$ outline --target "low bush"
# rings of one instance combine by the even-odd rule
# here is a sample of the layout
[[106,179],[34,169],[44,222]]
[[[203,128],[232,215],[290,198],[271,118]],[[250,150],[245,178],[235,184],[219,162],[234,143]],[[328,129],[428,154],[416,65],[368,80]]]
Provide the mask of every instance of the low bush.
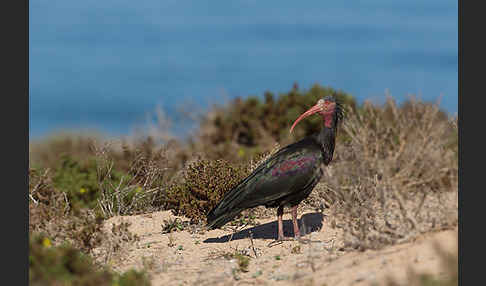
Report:
[[146,273],[133,270],[128,271],[120,275],[110,270],[106,267],[101,266],[94,263],[90,256],[83,253],[69,244],[65,244],[55,247],[47,236],[40,234],[31,234],[29,240],[29,285],[36,285],[117,285],[151,285]]
[[[350,110],[358,108],[352,96],[344,92],[335,90],[329,87],[323,87],[316,84],[308,90],[293,89],[287,93],[283,93],[276,96],[270,92],[266,92],[263,99],[255,96],[251,96],[244,99],[237,98],[226,106],[216,106],[202,119],[198,134],[194,139],[192,148],[205,154],[206,158],[219,159],[224,159],[231,162],[241,162],[246,161],[260,153],[270,150],[276,142],[283,146],[293,142],[294,138],[290,137],[288,130],[295,119],[322,98],[332,94]],[[295,139],[320,131],[322,124],[321,119],[316,116],[302,122],[294,134]]]
[[167,190],[167,203],[169,208],[177,215],[183,215],[191,219],[192,222],[196,223],[201,221],[205,221],[206,214],[214,207],[224,194],[236,185],[247,175],[249,170],[243,166],[233,166],[228,162],[224,160],[206,160],[202,159],[192,163],[184,170],[182,181],[169,186]]
[[[96,207],[100,196],[100,189],[98,183],[98,171],[95,157],[84,161],[76,160],[68,155],[61,156],[61,165],[54,170],[53,179],[53,187],[58,190],[65,192],[72,208],[76,209],[87,208],[92,209]],[[110,181],[115,184],[119,181],[122,176],[121,172],[112,171]]]
[[[84,201],[69,192],[69,180],[62,181],[57,181],[57,186],[55,178],[59,178],[60,173],[63,179],[67,178],[71,179],[72,184],[80,184],[75,188],[87,188],[86,183],[86,177],[77,173],[78,167],[71,167],[52,175],[50,169],[43,170],[29,169],[29,232],[44,233],[51,238],[53,244],[58,244],[66,241],[78,249],[88,254],[95,248],[101,245],[106,236],[102,230],[103,224],[105,218],[97,207],[97,201],[92,200]],[[61,191],[58,187],[67,187],[68,191]],[[71,166],[77,166],[75,162]],[[94,190],[99,191],[92,185]]]
[[337,225],[343,227],[347,235],[346,241],[350,247],[359,249],[378,248],[388,244],[409,240],[424,232],[452,227],[457,224],[458,163],[457,144],[457,126],[436,105],[422,102],[412,99],[400,107],[390,97],[382,107],[367,103],[360,109],[349,114],[342,127],[350,138],[349,142],[337,143],[335,160],[326,169],[325,175],[322,180],[325,185],[318,190],[329,203],[333,212],[331,216]]
[[[183,170],[181,178],[168,187],[166,191],[166,206],[171,209],[177,215],[183,215],[191,219],[191,223],[197,223],[205,221],[207,213],[220,201],[224,194],[235,186],[250,173],[279,149],[279,145],[277,143],[272,150],[255,155],[251,160],[241,163],[232,163],[223,159],[217,160],[203,159],[199,159],[192,162]],[[239,221],[234,221],[237,226],[243,223],[251,223],[255,219],[254,215],[243,212],[242,214],[243,218]]]
[[[98,184],[101,194],[98,200],[98,204],[104,216],[109,217],[116,215],[123,215],[134,214],[153,211],[159,209],[164,206],[163,196],[164,192],[163,190],[168,181],[168,169],[166,159],[162,151],[148,154],[144,151],[138,150],[131,154],[129,167],[126,173],[118,179],[114,168],[115,164],[115,160],[111,156],[106,145],[101,147],[95,147],[95,151],[97,156],[97,172]],[[112,180],[117,177],[116,181]]]

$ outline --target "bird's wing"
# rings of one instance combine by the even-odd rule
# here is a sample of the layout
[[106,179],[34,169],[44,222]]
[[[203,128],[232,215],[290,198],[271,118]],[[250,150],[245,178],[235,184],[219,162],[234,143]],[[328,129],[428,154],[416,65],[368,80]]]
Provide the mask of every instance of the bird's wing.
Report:
[[282,149],[257,167],[251,174],[225,195],[220,204],[230,208],[236,207],[241,208],[247,208],[268,203],[298,191],[302,191],[310,182],[314,180],[316,166],[320,164],[320,158],[321,154],[320,149],[312,147],[312,145],[307,148],[295,148],[300,147],[293,144]]

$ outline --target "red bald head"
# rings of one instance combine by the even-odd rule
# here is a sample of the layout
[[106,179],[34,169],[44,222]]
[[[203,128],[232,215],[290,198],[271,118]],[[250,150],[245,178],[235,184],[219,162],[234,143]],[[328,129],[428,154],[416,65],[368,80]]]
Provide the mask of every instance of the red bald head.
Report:
[[326,126],[330,128],[332,123],[332,118],[336,111],[337,104],[334,98],[328,96],[318,100],[317,104],[312,107],[297,118],[290,129],[290,134],[294,128],[298,123],[298,122],[307,117],[313,114],[319,113],[322,117]]

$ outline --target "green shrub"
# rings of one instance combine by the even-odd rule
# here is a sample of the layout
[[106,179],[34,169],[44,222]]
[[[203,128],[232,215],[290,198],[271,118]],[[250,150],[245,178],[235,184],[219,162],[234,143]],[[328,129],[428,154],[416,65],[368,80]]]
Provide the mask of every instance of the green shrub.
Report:
[[114,285],[123,286],[147,286],[151,285],[151,283],[144,271],[143,273],[132,269],[127,271],[121,275],[117,277],[116,277]]
[[[163,208],[162,194],[159,190],[167,184],[175,170],[169,167],[164,148],[154,146],[150,138],[136,145],[133,149],[127,145],[122,146],[121,154],[115,154],[112,147],[108,144],[91,146],[91,155],[82,159],[70,154],[65,154],[59,157],[57,163],[51,163],[55,168],[29,167],[29,177],[31,202],[41,201],[43,206],[47,206],[54,201],[52,199],[55,195],[57,205],[63,205],[61,209],[53,210],[55,214],[62,210],[75,214],[84,209],[102,213],[104,217],[110,217],[114,215],[123,215],[140,213],[157,210]],[[122,163],[123,168],[118,168],[117,163]]]
[[130,270],[120,275],[115,273],[106,267],[102,267],[95,265],[90,256],[83,253],[69,244],[65,244],[60,246],[53,246],[51,240],[44,235],[30,233],[29,242],[29,285],[91,285],[95,286],[104,285],[150,285],[148,278],[144,272],[139,272],[134,270]]
[[66,192],[60,191],[53,186],[52,175],[46,170],[42,171],[35,169],[29,169],[29,232],[44,233],[51,238],[53,243],[68,242],[85,253],[90,253],[95,248],[101,245],[103,240],[106,239],[106,235],[102,230],[103,223],[105,218],[98,209],[92,209],[85,207],[77,207],[73,208]]
[[[150,152],[136,149],[127,154],[130,160],[128,169],[123,177],[113,170],[116,161],[105,148],[96,148],[99,187],[101,188],[101,197],[98,201],[100,209],[105,217],[110,217],[116,215],[126,215],[144,213],[158,210],[162,208],[164,204],[163,197],[163,189],[168,183],[171,172],[167,166],[167,158],[162,150]],[[120,177],[114,184],[112,179]],[[124,153],[129,151],[124,147]]]
[[130,174],[123,174],[122,172],[112,168],[108,174],[100,172],[100,163],[98,157],[89,158],[85,160],[79,160],[75,159],[69,155],[65,155],[61,157],[61,165],[55,169],[52,180],[54,188],[66,193],[72,209],[75,211],[82,208],[86,208],[93,209],[97,208],[101,192],[101,187],[117,186],[122,178],[126,181],[130,181]]
[[147,197],[147,191],[153,192],[158,187],[165,184],[165,168],[159,166],[158,161],[160,157],[148,158],[137,150],[138,155],[131,159],[129,171],[123,172],[115,168],[114,160],[108,153],[100,154],[96,153],[96,158],[82,161],[73,159],[70,155],[61,156],[62,163],[55,171],[52,178],[54,189],[65,192],[71,207],[74,211],[84,208],[91,209],[98,209],[100,200],[103,202],[103,207],[110,203],[112,206],[110,210],[102,209],[103,214],[108,217],[115,215],[131,214],[135,212],[143,211],[143,208],[150,208],[148,200],[154,203],[157,203],[152,199],[153,195]]
[[55,247],[51,245],[51,241],[46,236],[30,236],[29,251],[29,284],[34,285],[53,285],[57,284],[64,285],[108,285],[112,278],[112,274],[105,269],[99,270],[92,263],[90,257],[84,254],[70,245],[66,245]]
[[233,166],[225,160],[199,160],[190,164],[184,172],[183,178],[183,182],[176,183],[170,186],[167,191],[167,201],[168,205],[176,215],[183,215],[191,219],[192,222],[198,222],[205,219],[205,215],[213,208],[222,197],[224,193],[228,191],[237,184],[249,173],[249,168],[242,166]]
[[[229,161],[247,160],[256,154],[264,151],[268,151],[275,142],[285,145],[294,141],[289,135],[289,128],[296,118],[322,98],[329,95],[333,95],[349,109],[356,109],[356,103],[353,97],[341,91],[337,91],[329,87],[322,87],[315,84],[310,90],[304,91],[295,88],[287,93],[283,93],[277,96],[270,92],[266,92],[263,99],[253,96],[243,99],[237,98],[229,106],[217,106],[203,118],[197,143],[209,158],[223,158]],[[322,126],[322,120],[316,116],[301,122],[299,128],[295,130],[295,138],[300,138],[319,131]]]
[[54,187],[59,190],[66,192],[66,193],[71,204],[74,209],[82,208],[86,207],[91,208],[95,208],[97,200],[99,196],[99,189],[98,185],[96,161],[92,159],[82,162],[74,159],[68,155],[64,155],[61,159],[61,164],[55,171],[53,178]]

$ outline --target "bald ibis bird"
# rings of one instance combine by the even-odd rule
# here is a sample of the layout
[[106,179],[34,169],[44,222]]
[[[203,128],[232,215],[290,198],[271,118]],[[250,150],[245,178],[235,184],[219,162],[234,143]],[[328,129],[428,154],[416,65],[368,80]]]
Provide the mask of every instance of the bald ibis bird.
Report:
[[[242,211],[246,209],[262,205],[277,208],[278,230],[278,236],[276,241],[290,240],[295,239],[302,240],[297,220],[297,205],[308,196],[319,181],[323,174],[323,166],[330,163],[333,156],[338,123],[343,117],[343,106],[333,97],[327,96],[320,100],[312,107],[297,118],[290,129],[290,134],[300,120],[313,114],[319,114],[323,121],[323,127],[320,132],[306,137],[281,149],[261,164],[248,176],[224,195],[220,202],[207,214],[207,224],[209,229],[219,228],[230,221]],[[282,219],[284,206],[290,206],[291,210],[294,232],[294,238],[284,236]]]

